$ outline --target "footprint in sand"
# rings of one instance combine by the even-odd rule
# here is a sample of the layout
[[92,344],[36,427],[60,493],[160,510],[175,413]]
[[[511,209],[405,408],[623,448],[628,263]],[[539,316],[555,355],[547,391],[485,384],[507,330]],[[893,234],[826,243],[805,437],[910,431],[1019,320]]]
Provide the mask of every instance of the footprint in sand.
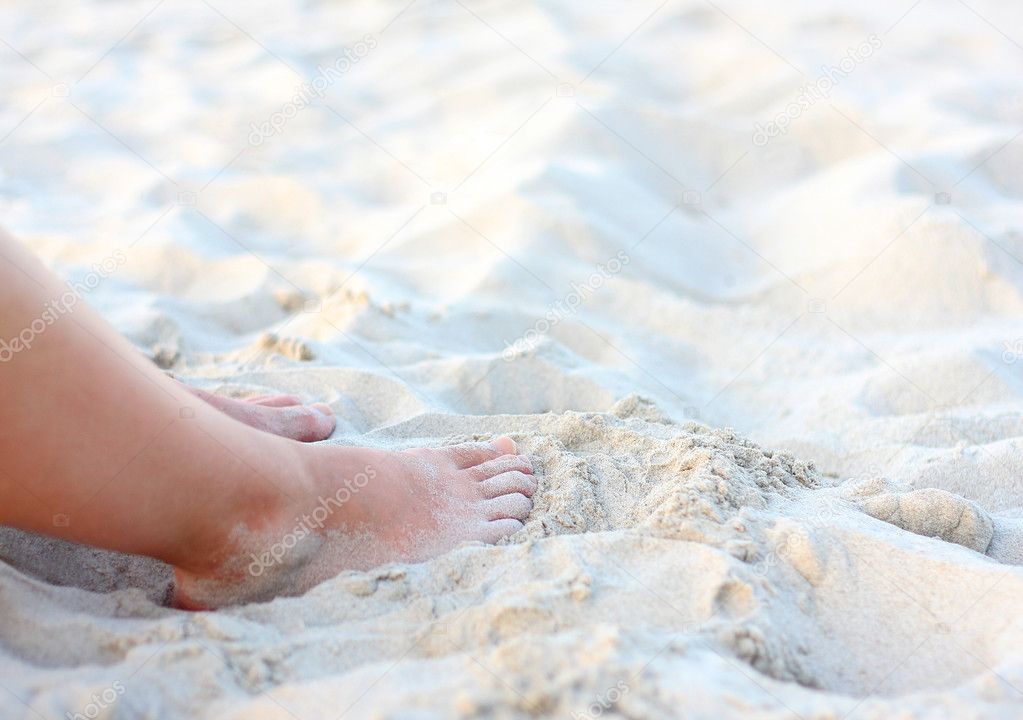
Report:
[[986,553],[994,536],[994,526],[990,515],[974,502],[940,489],[921,489],[908,492],[884,492],[858,499],[859,509],[875,518],[890,523],[907,531],[920,535],[939,538],[945,541],[958,544],[981,553]]
[[270,351],[291,359],[305,362],[315,359],[316,355],[310,345],[301,339],[292,337],[280,337],[273,333],[264,332],[257,341],[260,348]]

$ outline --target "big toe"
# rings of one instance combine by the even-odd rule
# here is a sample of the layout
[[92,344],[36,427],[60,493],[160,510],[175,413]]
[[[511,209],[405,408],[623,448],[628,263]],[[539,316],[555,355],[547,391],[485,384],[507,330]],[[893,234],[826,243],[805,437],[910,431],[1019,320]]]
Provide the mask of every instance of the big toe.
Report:
[[463,469],[474,467],[508,454],[516,454],[516,443],[508,437],[501,437],[491,442],[476,442],[446,447],[443,451],[453,460],[458,468]]
[[303,442],[311,442],[325,439],[331,435],[336,425],[336,419],[332,412],[328,412],[315,406],[286,409],[287,417],[282,418],[284,426],[279,434],[285,435]]
[[509,437],[505,436],[501,436],[492,441],[491,444],[504,455],[516,455],[518,451],[516,442]]

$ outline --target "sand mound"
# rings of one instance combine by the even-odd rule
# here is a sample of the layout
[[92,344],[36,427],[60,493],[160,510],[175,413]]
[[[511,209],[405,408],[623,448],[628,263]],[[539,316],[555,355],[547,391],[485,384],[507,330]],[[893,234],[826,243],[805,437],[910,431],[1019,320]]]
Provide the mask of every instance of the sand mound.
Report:
[[[909,492],[881,492],[865,499],[860,507],[871,516],[916,534],[939,538],[948,542],[956,543],[980,553],[986,553],[994,534],[993,523],[988,513],[974,503],[945,491],[936,489],[923,489]],[[860,494],[863,490],[857,489],[856,494]]]
[[[149,561],[5,534],[6,559],[21,570],[0,566],[7,631],[4,643],[16,692],[26,692],[37,668],[47,667],[53,683],[33,696],[36,710],[76,707],[121,676],[148,693],[123,693],[117,712],[141,713],[147,698],[172,693],[179,708],[204,706],[211,716],[242,717],[283,707],[300,717],[330,704],[356,707],[359,716],[413,705],[426,713],[570,714],[604,702],[625,715],[666,712],[680,702],[694,709],[725,691],[810,712],[825,701],[847,713],[865,696],[919,694],[922,703],[954,703],[943,691],[951,681],[965,690],[993,666],[1012,672],[1022,631],[1007,623],[1020,582],[981,554],[993,538],[993,521],[977,504],[938,490],[903,492],[883,479],[834,484],[788,454],[770,452],[731,432],[669,422],[648,402],[633,395],[609,413],[571,413],[487,419],[488,430],[511,433],[538,461],[540,487],[534,512],[524,530],[497,548],[471,544],[428,563],[341,574],[300,598],[193,616],[153,605],[164,573]],[[474,437],[474,417],[425,415],[386,431],[393,443],[410,444],[429,437],[451,443]],[[1001,612],[973,613],[957,587],[993,585],[984,604]],[[995,708],[1002,700],[986,693],[983,707]],[[959,556],[951,542],[979,551]],[[889,706],[876,698],[867,702],[880,712]],[[365,685],[383,675],[366,697]],[[904,658],[895,673],[886,663]],[[898,615],[897,628],[883,620]]]

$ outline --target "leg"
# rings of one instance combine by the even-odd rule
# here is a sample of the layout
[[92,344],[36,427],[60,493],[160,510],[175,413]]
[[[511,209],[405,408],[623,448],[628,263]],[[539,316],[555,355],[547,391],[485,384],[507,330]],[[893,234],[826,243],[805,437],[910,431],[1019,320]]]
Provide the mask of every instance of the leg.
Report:
[[[0,235],[0,497],[0,523],[106,548],[156,557],[176,566],[180,605],[198,607],[299,592],[343,569],[365,567],[393,560],[422,560],[468,539],[494,541],[522,527],[535,485],[528,460],[515,454],[515,444],[505,437],[492,444],[404,452],[305,444],[256,430],[220,412],[159,371],[81,301],[58,313],[53,302],[69,290],[27,251],[5,235]],[[288,542],[302,526],[301,542]],[[269,556],[271,563],[253,564]]]

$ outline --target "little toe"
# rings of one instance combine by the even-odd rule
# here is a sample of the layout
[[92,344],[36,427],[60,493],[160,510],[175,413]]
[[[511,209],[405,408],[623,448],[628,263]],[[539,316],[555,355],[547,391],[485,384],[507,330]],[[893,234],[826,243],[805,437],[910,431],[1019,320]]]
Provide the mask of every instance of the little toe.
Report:
[[488,478],[480,483],[481,492],[485,498],[491,499],[510,494],[518,493],[530,499],[536,491],[537,483],[532,475],[519,471],[510,471]]
[[483,524],[480,534],[480,540],[492,544],[496,543],[503,538],[511,535],[523,529],[524,526],[522,522],[516,519],[508,519],[506,518],[487,522]]
[[516,519],[523,522],[532,510],[533,504],[530,498],[521,493],[512,493],[499,496],[485,501],[485,510],[488,520]]

